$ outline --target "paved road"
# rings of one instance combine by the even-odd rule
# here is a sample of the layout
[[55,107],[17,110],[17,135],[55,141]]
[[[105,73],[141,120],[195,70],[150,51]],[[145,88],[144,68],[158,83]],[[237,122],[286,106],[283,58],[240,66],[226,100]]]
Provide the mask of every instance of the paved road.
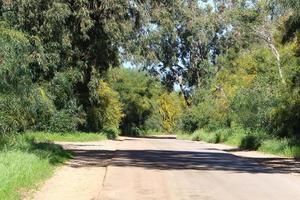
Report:
[[220,150],[214,149],[214,145],[194,143],[192,142],[167,139],[144,139],[126,138],[119,145],[107,172],[100,198],[104,200],[146,200],[150,199],[165,200],[245,200],[295,200],[300,199],[300,181],[299,177],[288,174],[280,170],[275,170],[261,166],[253,162]]
[[77,156],[66,166],[58,171],[55,176],[46,183],[34,199],[49,200],[88,200],[92,199],[101,200],[249,200],[300,200],[300,176],[289,174],[285,168],[274,169],[262,166],[251,160],[243,158],[221,150],[218,145],[203,144],[186,141],[181,141],[173,139],[141,138],[123,138],[122,141],[108,141],[96,143],[87,143],[63,144],[66,148],[74,150]]

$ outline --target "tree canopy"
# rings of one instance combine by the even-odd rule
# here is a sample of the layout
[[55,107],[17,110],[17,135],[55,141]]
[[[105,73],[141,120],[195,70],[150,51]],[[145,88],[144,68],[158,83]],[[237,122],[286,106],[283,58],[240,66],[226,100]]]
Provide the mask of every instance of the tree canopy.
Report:
[[[125,133],[135,134],[148,130],[172,132],[176,131],[193,130],[206,127],[213,128],[242,126],[247,129],[255,130],[259,129],[278,136],[293,136],[299,133],[299,64],[299,24],[300,6],[298,1],[276,0],[243,0],[239,1],[225,0],[202,1],[194,0],[145,0],[141,1],[113,0],[47,0],[0,0],[0,7],[0,130],[4,133],[25,131],[29,129],[39,130],[72,131],[78,130],[99,132],[103,129],[121,129]],[[122,69],[128,61],[136,69]]]

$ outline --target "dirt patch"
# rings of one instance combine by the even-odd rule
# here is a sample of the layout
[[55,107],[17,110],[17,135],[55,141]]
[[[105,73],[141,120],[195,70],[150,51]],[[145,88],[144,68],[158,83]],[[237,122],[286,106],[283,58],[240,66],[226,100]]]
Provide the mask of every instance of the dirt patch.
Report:
[[76,143],[57,143],[63,146],[63,148],[74,152],[74,159],[70,160],[66,165],[58,169],[52,178],[45,182],[38,192],[34,195],[33,199],[38,200],[78,200],[97,199],[101,191],[103,182],[106,174],[106,168],[114,154],[116,142],[108,141],[104,141],[102,142]]

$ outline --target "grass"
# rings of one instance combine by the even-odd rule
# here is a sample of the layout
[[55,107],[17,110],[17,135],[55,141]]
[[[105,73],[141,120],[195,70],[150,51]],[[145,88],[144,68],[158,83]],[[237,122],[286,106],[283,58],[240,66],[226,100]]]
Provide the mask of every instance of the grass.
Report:
[[68,159],[72,158],[72,153],[61,148],[60,146],[51,142],[57,141],[76,142],[97,141],[104,140],[115,134],[108,130],[107,133],[95,134],[97,133],[58,133],[36,132],[28,132],[24,134],[14,135],[7,137],[0,137],[0,200],[15,200],[22,199],[22,195],[35,188],[43,181],[51,176],[56,166],[63,164]]
[[0,199],[7,200],[14,200],[21,199],[23,194],[27,193],[30,189],[34,189],[44,180],[51,176],[56,166],[60,165],[72,157],[71,152],[64,150],[58,145],[50,143],[38,143],[27,136],[20,135],[16,136],[12,136],[4,138],[0,138],[0,184]]
[[224,143],[229,145],[236,146],[243,150],[257,150],[262,152],[267,153],[289,157],[300,158],[300,141],[294,138],[276,138],[269,135],[263,132],[254,132],[246,130],[239,128],[234,129],[220,129],[216,131],[210,131],[202,129],[198,130],[191,134],[180,134],[176,137],[179,139],[191,140],[196,141],[202,141],[210,143]]
[[99,141],[108,139],[107,135],[103,133],[83,133],[79,132],[71,133],[57,133],[39,132],[29,132],[25,134],[26,136],[34,139],[39,142],[52,142],[56,141],[73,142],[80,142]]
[[276,139],[270,139],[263,141],[261,145],[258,149],[258,150],[266,153],[270,153],[280,155],[289,157],[300,158],[300,142],[296,140],[290,139],[280,139],[282,140]]

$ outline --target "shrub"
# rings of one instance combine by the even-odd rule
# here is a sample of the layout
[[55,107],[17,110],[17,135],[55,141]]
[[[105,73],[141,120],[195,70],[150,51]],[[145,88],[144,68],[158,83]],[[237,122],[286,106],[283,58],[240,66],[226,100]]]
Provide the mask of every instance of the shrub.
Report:
[[47,126],[47,130],[53,132],[75,132],[77,129],[79,125],[83,125],[85,122],[85,115],[81,107],[78,107],[76,102],[73,100],[74,101],[69,101],[67,107],[61,110],[55,112],[50,119],[49,126],[48,128]]
[[92,105],[88,114],[88,124],[89,128],[93,131],[99,132],[103,129],[113,128],[118,129],[122,119],[123,118],[122,105],[119,100],[119,96],[117,92],[110,88],[108,84],[102,80],[95,80],[91,82],[90,87],[92,94],[90,98],[90,101]]
[[50,125],[50,120],[56,111],[55,104],[54,106],[51,94],[44,88],[42,87],[38,87],[33,89],[31,93],[28,95],[27,102],[28,105],[27,108],[29,111],[32,119],[31,122],[33,129],[38,130],[46,130]]
[[[196,109],[190,108],[185,111],[181,117],[179,123],[178,128],[184,132],[191,133],[192,133],[198,129],[199,127],[199,123],[200,119],[199,119],[201,115],[202,114],[198,113]],[[207,122],[208,124],[208,119]]]
[[202,141],[210,143],[219,143],[220,141],[220,135],[216,133],[203,130],[204,129],[202,129],[195,131],[192,135],[192,140],[197,141]]
[[158,132],[163,132],[164,130],[164,128],[162,126],[162,119],[160,115],[156,113],[154,114],[153,114],[146,120],[144,125],[143,128],[143,129],[149,131],[147,130]]
[[272,86],[269,85],[260,80],[253,84],[250,88],[243,88],[238,91],[232,102],[233,116],[235,122],[240,125],[247,129],[256,130],[265,130],[265,131],[269,130],[271,119],[271,112],[274,107],[278,104],[278,101],[273,93]]
[[[200,100],[196,100],[197,104],[185,110],[185,111],[181,118],[180,127],[179,127],[182,131],[191,133],[198,129],[205,129],[216,130],[225,127],[229,127],[231,122],[230,115],[230,110],[228,100],[223,96],[219,94],[214,94],[208,95],[206,91],[203,96]],[[204,91],[196,91],[196,94],[200,92],[200,93]]]
[[261,141],[254,135],[247,135],[243,137],[241,141],[239,146],[241,149],[250,150],[257,150],[261,144]]
[[108,139],[115,139],[119,136],[120,132],[120,130],[116,128],[106,128],[105,130],[104,128],[102,132],[106,135]]
[[63,110],[62,111],[58,111],[52,116],[50,120],[50,124],[48,130],[54,132],[75,132],[78,124],[78,121],[76,117],[72,116],[72,114],[67,111]]
[[286,154],[288,150],[289,145],[289,141],[286,139],[279,139],[273,138],[271,139],[270,139],[263,141],[259,149],[260,150],[267,153],[284,154]]
[[142,129],[139,128],[133,125],[132,125],[128,127],[124,130],[123,129],[124,133],[125,134],[131,136],[139,136],[143,135],[143,133]]
[[277,136],[284,137],[300,137],[300,99],[299,94],[288,93],[283,93],[283,94],[280,99],[280,103],[274,110],[273,108],[271,123],[270,121],[270,126],[269,131],[272,133]]
[[23,131],[27,128],[28,124],[28,114],[26,110],[24,108],[22,101],[19,97],[12,95],[1,95],[0,98],[0,134],[7,134],[13,132]]
[[180,98],[178,94],[173,93],[169,94],[170,93],[165,93],[161,95],[160,95],[158,99],[159,103],[159,113],[161,117],[161,125],[164,129],[166,131],[169,133],[171,133],[174,129],[176,125],[176,122],[180,116],[181,115],[184,103],[183,102],[184,100]]

